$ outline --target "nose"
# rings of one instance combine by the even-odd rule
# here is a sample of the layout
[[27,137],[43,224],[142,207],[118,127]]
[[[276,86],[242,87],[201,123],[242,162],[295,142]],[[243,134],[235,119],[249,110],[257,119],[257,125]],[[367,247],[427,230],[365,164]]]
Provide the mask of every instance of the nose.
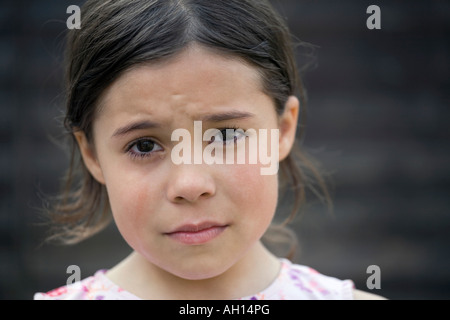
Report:
[[208,171],[203,165],[189,164],[182,164],[180,165],[174,165],[171,171],[171,178],[168,185],[166,193],[169,201],[176,203],[188,202],[193,203],[202,199],[210,198],[215,195],[216,189],[215,183],[212,177]]

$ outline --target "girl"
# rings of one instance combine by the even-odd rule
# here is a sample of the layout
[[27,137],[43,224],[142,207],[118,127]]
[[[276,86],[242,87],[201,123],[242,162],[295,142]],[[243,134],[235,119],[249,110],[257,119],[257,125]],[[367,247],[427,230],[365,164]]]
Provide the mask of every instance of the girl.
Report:
[[[290,183],[295,193],[293,213],[297,211],[304,197],[306,178],[299,164],[317,172],[300,152],[294,160],[297,123],[303,91],[297,72],[289,34],[286,25],[265,0],[88,0],[83,7],[81,29],[69,33],[67,55],[67,109],[65,124],[73,140],[72,160],[79,151],[81,155],[81,183],[75,179],[73,159],[67,178],[66,188],[51,215],[63,231],[53,236],[68,242],[80,241],[103,228],[112,216],[121,234],[133,250],[132,254],[111,270],[101,271],[83,281],[46,293],[36,293],[35,299],[349,299],[369,296],[355,290],[351,281],[343,281],[322,275],[307,267],[293,264],[289,260],[277,258],[263,246],[261,239],[271,224],[276,210],[279,186]],[[267,142],[267,150],[276,147],[281,174],[263,175],[260,170],[267,164],[245,161],[223,164],[173,163],[173,151],[177,145],[172,133],[180,128],[193,135],[195,121],[201,121],[202,130],[213,132],[201,146],[224,150],[224,155],[232,150],[246,150],[248,156],[250,147],[246,142],[250,136],[242,133],[276,129],[278,140]],[[191,158],[190,149],[182,149],[183,157]]]

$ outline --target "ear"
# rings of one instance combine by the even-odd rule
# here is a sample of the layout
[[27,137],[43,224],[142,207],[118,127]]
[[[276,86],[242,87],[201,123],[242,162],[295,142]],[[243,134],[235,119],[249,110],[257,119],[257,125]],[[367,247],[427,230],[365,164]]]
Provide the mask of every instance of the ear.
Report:
[[93,177],[101,184],[105,184],[105,179],[104,181],[103,173],[101,168],[94,150],[91,144],[88,140],[84,132],[82,131],[75,131],[74,135],[77,141],[82,158],[86,167]]
[[279,160],[280,162],[286,158],[289,154],[295,141],[298,117],[300,105],[298,98],[294,96],[290,96],[286,103],[284,112],[281,116],[279,120],[279,128],[280,132],[279,141]]

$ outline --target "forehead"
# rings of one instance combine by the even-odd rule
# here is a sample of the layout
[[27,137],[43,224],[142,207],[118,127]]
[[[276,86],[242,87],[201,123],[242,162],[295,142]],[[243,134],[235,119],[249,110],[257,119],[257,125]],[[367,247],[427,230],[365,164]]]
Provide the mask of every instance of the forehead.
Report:
[[160,101],[169,99],[178,100],[181,104],[184,100],[192,102],[199,100],[219,103],[219,100],[228,100],[257,93],[261,94],[263,90],[262,80],[259,72],[256,67],[251,66],[242,60],[232,56],[223,55],[201,47],[195,46],[188,48],[181,53],[165,61],[134,66],[115,81],[110,87],[106,89],[100,100],[99,113],[111,111],[117,105],[129,105],[133,102],[140,102],[146,105],[145,101]]

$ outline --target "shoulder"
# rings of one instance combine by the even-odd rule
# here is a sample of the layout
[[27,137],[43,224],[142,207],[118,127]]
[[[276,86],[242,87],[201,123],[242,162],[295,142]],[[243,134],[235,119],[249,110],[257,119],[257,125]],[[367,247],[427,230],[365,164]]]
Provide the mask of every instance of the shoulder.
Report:
[[350,280],[342,280],[321,274],[314,269],[304,265],[294,264],[287,260],[282,259],[281,271],[278,277],[273,284],[258,296],[254,298],[258,298],[276,300],[280,299],[285,300],[353,300],[354,283]]
[[339,300],[349,300],[353,299],[353,293],[354,285],[353,281],[347,279],[343,280],[323,274],[310,267],[291,263],[288,269],[289,278],[293,281],[297,288],[301,289],[310,299]]
[[34,295],[34,300],[103,300],[134,299],[135,297],[120,288],[108,279],[105,275],[105,270],[99,270],[92,276],[75,283],[60,287],[45,293],[39,292]]
[[291,269],[295,273],[297,270],[303,273],[306,281],[307,281],[314,286],[310,289],[312,293],[315,287],[319,294],[316,292],[315,296],[322,299],[356,300],[388,300],[381,296],[356,289],[352,280],[342,280],[321,274],[312,268],[305,266],[291,264]]

